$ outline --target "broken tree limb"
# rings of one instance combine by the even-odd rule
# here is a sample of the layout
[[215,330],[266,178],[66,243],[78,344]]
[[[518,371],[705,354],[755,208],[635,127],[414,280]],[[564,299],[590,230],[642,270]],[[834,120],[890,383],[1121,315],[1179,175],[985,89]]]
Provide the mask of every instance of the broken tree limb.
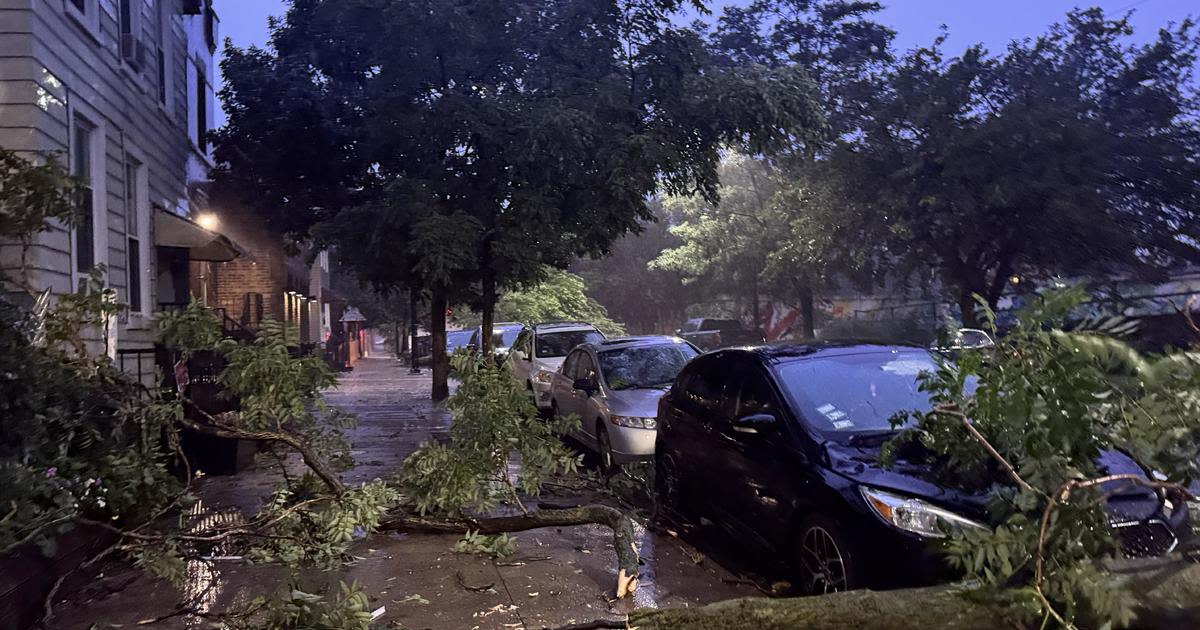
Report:
[[325,484],[334,495],[341,496],[345,491],[345,487],[336,473],[310,445],[293,435],[281,432],[268,432],[252,431],[222,423],[207,413],[199,410],[206,418],[207,422],[198,422],[183,415],[180,419],[180,424],[198,433],[215,437],[230,439],[242,439],[281,443],[298,452],[305,463]]
[[618,574],[615,592],[618,598],[626,597],[638,587],[639,561],[633,521],[624,513],[612,507],[601,505],[588,505],[573,508],[533,511],[527,514],[491,517],[469,517],[442,519],[399,512],[393,512],[383,519],[379,526],[379,531],[403,531],[429,533],[464,534],[470,531],[490,535],[559,526],[573,526],[591,524],[604,525],[613,531],[613,545],[617,556]]
[[[861,630],[925,630],[929,628],[953,628],[960,630],[1022,629],[1039,626],[1040,616],[1030,610],[1004,603],[1003,599],[985,597],[961,584],[890,591],[855,591],[822,596],[778,599],[746,598],[723,601],[701,607],[654,610],[642,608],[631,613],[625,621],[628,627],[640,630],[660,630],[686,628],[693,630],[731,630],[749,628],[764,630],[840,630],[846,628]],[[1184,559],[1111,573],[1112,579],[1135,600],[1137,617],[1131,628],[1200,627],[1200,566]]]

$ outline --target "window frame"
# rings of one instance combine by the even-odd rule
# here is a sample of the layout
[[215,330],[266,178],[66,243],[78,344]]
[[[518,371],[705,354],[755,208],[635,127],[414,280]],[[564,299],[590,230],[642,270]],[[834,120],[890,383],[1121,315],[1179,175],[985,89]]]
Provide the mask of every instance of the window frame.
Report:
[[[85,105],[73,103],[69,111],[68,150],[70,155],[72,175],[76,175],[80,151],[85,151],[88,159],[88,187],[91,192],[91,264],[86,270],[81,268],[79,233],[79,225],[70,227],[71,261],[70,271],[73,289],[78,288],[95,267],[108,264],[108,230],[106,197],[107,191],[106,126],[102,117]],[[80,149],[78,133],[80,125],[87,125],[89,133],[87,148]]]
[[[141,325],[150,313],[150,273],[149,264],[150,250],[149,237],[151,216],[149,198],[148,171],[144,155],[134,147],[127,147],[124,155],[125,201],[125,218],[126,290],[127,302],[132,323]],[[136,243],[137,270],[132,269],[131,240]],[[137,309],[134,300],[134,277],[137,281]],[[131,174],[133,179],[132,183],[127,180]],[[134,197],[131,203],[130,194]],[[131,216],[134,220],[131,227]]]
[[100,0],[79,0],[83,6],[81,10],[75,0],[62,0],[64,14],[87,34],[95,44],[100,44]]

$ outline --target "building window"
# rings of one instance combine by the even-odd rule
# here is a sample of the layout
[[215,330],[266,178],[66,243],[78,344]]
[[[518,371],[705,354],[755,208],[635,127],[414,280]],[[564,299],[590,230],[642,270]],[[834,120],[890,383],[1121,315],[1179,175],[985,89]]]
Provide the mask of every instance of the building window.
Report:
[[142,246],[144,241],[143,234],[147,221],[145,204],[141,194],[142,164],[131,156],[127,155],[125,165],[125,191],[127,274],[128,307],[131,313],[144,313],[144,305],[143,292],[146,285]]
[[65,13],[72,18],[98,43],[100,28],[98,0],[64,0],[63,5]]
[[75,228],[76,272],[89,273],[95,265],[95,222],[92,161],[94,149],[93,145],[96,128],[83,119],[76,118],[74,123],[72,171],[82,184],[79,196],[80,212]]

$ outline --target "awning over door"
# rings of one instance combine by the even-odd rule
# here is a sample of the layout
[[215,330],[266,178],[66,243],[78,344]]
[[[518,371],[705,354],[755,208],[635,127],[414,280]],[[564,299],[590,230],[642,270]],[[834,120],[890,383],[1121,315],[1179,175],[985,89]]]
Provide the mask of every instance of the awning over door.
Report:
[[159,246],[182,248],[187,249],[191,260],[218,262],[228,262],[247,253],[226,236],[205,229],[193,221],[165,210],[158,210],[155,215],[155,244]]

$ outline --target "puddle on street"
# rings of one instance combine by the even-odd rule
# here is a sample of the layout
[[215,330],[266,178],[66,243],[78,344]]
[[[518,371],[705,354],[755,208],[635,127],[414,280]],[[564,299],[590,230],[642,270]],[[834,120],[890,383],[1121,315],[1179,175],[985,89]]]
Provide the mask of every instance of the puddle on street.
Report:
[[638,552],[643,564],[640,569],[639,587],[633,593],[634,604],[638,608],[659,608],[659,595],[656,571],[657,561],[655,546],[655,535],[640,524],[634,524],[635,537],[638,542]]
[[[185,581],[183,585],[183,601],[191,603],[193,608],[202,613],[212,612],[213,607],[222,593],[226,585],[217,566],[219,557],[228,550],[228,544],[223,542],[218,544],[210,551],[211,555],[204,558],[195,558],[187,560],[185,567]],[[191,507],[185,515],[186,532],[195,534],[231,527],[240,524],[245,520],[238,510],[209,511],[201,500]],[[202,616],[188,616],[185,625],[189,628],[198,627],[206,623]]]

